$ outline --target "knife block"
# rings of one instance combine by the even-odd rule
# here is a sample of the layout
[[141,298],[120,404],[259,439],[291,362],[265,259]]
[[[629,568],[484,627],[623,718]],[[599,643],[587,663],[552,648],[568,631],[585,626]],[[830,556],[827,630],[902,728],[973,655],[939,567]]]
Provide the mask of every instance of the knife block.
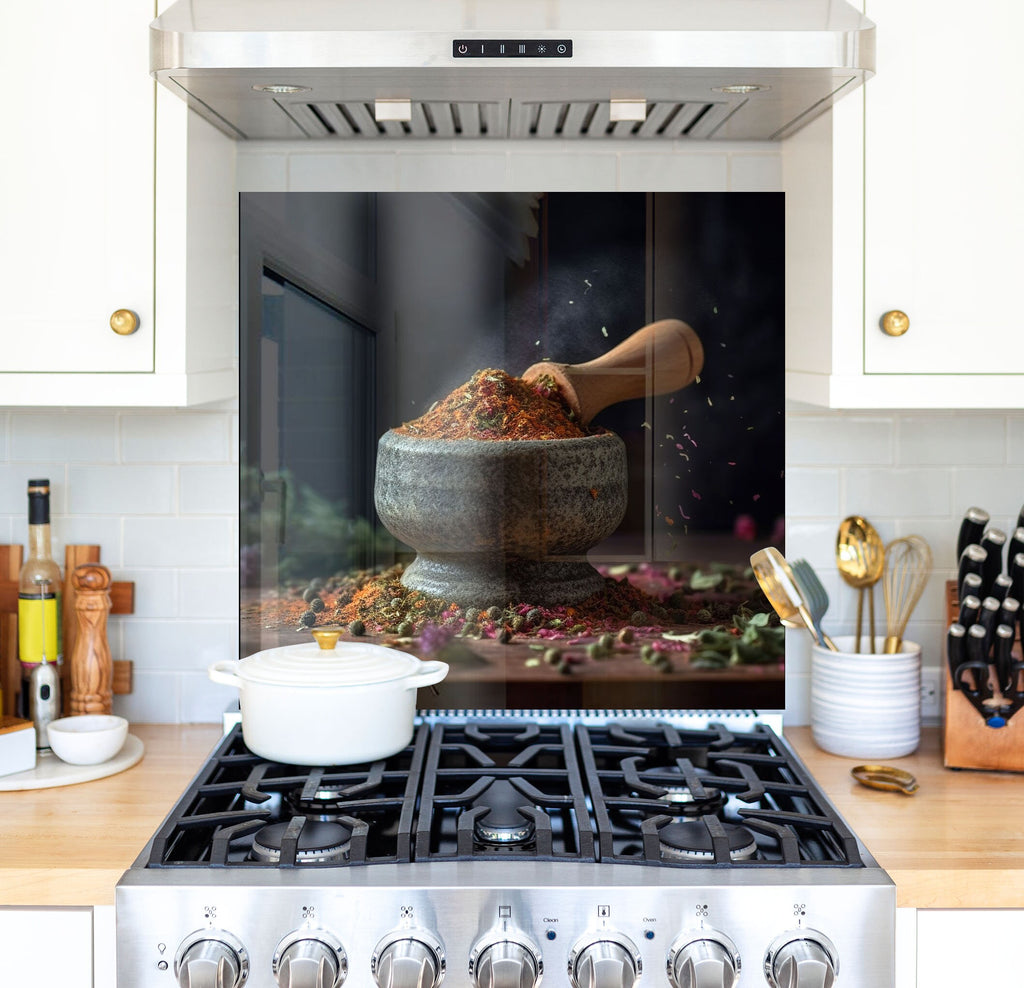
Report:
[[[1001,728],[989,728],[970,701],[962,692],[954,688],[947,658],[944,653],[942,665],[945,688],[944,737],[944,764],[946,768],[997,770],[1024,772],[1024,707],[1020,710]],[[959,610],[956,581],[948,581],[946,585],[946,628],[956,620]],[[1014,646],[1014,655],[1019,659],[1021,652],[1019,634]]]

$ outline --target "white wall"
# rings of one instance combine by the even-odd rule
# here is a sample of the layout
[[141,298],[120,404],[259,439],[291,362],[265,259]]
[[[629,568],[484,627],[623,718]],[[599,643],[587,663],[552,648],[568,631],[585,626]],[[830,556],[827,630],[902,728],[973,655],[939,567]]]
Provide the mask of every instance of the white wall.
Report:
[[[109,619],[112,654],[135,662],[135,691],[115,700],[115,709],[136,722],[216,721],[235,694],[206,680],[207,664],[237,654],[237,410],[184,410],[0,410],[0,542],[26,542],[26,482],[30,476],[49,476],[53,485],[54,544],[60,562],[66,542],[98,543],[115,579],[136,581],[136,613]],[[997,526],[1010,529],[1024,498],[1024,413],[834,412],[793,405],[787,412],[787,555],[806,558],[820,569],[833,602],[826,624],[834,634],[853,630],[855,593],[840,582],[832,556],[837,525],[846,514],[860,513],[874,522],[885,539],[914,532],[927,536],[936,554],[936,571],[908,635],[923,644],[925,665],[939,667],[944,618],[942,583],[954,572],[953,547],[962,510],[974,503],[989,509]],[[778,146],[764,144],[624,145],[611,140],[580,143],[476,142],[348,146],[344,155],[328,143],[239,145],[238,185],[241,191],[332,190],[591,190],[770,191],[782,188]],[[787,667],[787,721],[806,723],[808,696],[806,636],[790,633]]]

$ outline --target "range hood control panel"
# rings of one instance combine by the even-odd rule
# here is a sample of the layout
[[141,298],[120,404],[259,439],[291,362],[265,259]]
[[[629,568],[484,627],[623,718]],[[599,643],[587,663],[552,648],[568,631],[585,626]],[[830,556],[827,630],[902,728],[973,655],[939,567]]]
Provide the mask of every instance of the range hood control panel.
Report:
[[573,42],[569,39],[543,39],[539,40],[507,39],[503,40],[457,39],[452,41],[452,53],[455,58],[571,58],[573,53]]

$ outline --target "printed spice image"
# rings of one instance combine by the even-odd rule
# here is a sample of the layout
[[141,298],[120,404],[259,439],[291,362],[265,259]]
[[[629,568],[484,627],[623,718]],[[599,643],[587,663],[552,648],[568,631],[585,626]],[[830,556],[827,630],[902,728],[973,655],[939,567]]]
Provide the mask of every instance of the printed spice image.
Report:
[[432,439],[521,440],[546,440],[584,437],[590,433],[580,426],[550,378],[541,378],[529,384],[498,369],[485,369],[474,374],[471,379],[432,407],[427,413],[395,430],[400,434]]
[[287,595],[253,605],[243,619],[258,619],[265,628],[279,627],[301,633],[320,626],[340,627],[349,639],[370,637],[425,657],[441,657],[457,668],[482,664],[473,645],[524,646],[513,650],[525,668],[568,675],[587,672],[587,667],[614,658],[627,659],[658,673],[721,669],[739,665],[777,666],[783,658],[784,632],[748,569],[724,565],[702,570],[674,568],[665,573],[647,564],[603,569],[604,587],[600,592],[572,606],[538,607],[527,602],[467,608],[410,590],[401,583],[402,565],[374,574],[366,572],[313,581],[307,586],[293,586]]

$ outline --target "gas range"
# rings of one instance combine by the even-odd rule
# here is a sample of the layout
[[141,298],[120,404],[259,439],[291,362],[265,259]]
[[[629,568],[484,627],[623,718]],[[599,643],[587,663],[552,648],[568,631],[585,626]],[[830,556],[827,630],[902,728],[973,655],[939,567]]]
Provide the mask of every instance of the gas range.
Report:
[[778,733],[754,714],[652,716],[624,713],[607,716],[424,715],[407,749],[373,764],[305,768],[268,762],[247,750],[238,725],[229,731],[117,888],[118,975],[121,986],[176,984],[206,988],[336,988],[340,985],[433,988],[440,984],[528,988],[540,983],[578,988],[630,988],[638,982],[700,988],[749,984],[828,987],[839,974],[847,985],[892,986],[895,888]]

